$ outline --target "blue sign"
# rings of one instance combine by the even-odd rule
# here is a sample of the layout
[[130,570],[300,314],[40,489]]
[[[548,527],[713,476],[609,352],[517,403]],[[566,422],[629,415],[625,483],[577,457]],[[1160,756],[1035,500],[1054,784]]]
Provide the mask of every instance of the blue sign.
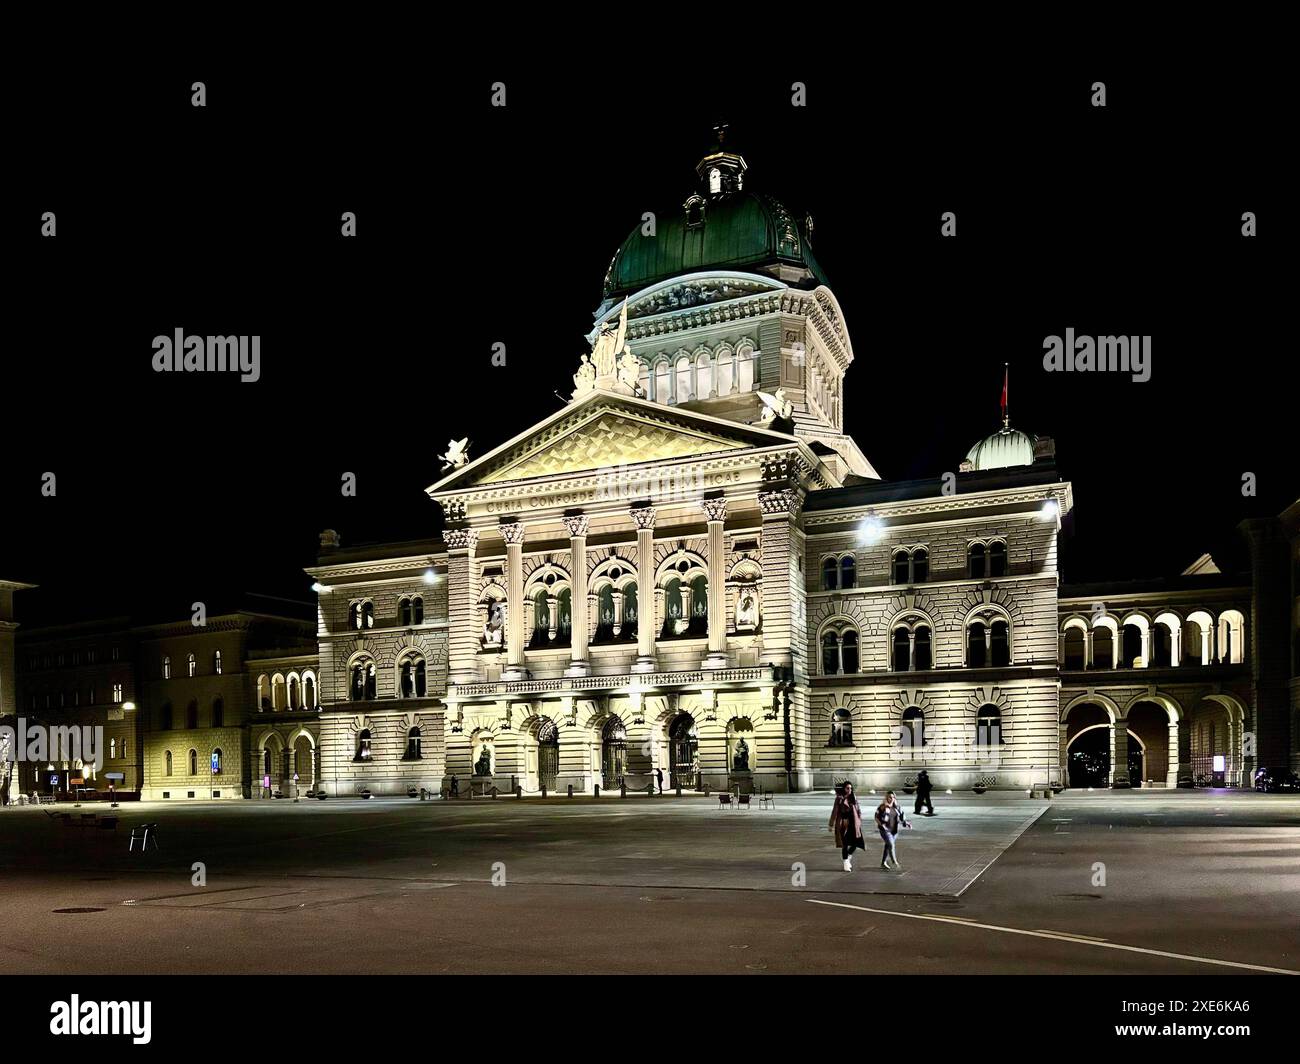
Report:
[[214,752],[211,756],[211,770],[213,774],[220,774],[220,768],[219,755]]

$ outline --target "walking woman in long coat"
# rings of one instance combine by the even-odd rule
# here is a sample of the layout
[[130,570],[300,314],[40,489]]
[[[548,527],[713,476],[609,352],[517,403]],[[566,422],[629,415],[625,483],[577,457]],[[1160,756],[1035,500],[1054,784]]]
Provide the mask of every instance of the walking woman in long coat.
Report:
[[841,793],[837,795],[832,811],[829,826],[834,833],[836,845],[840,847],[843,861],[843,870],[847,872],[852,871],[851,856],[855,849],[865,849],[865,844],[862,834],[862,814],[851,783],[846,781],[842,787]]

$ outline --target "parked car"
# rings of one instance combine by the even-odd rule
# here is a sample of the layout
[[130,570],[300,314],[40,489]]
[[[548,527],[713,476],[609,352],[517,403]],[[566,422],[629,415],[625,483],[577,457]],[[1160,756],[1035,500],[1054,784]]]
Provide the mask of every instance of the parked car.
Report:
[[1274,767],[1258,769],[1255,774],[1255,790],[1259,792],[1274,793],[1295,793],[1300,792],[1300,775],[1288,769]]

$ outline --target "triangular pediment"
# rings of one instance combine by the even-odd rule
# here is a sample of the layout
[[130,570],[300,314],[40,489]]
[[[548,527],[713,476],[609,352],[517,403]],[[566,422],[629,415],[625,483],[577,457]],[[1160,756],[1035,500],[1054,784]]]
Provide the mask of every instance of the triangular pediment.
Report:
[[514,481],[555,477],[646,463],[683,460],[728,451],[796,442],[787,435],[620,395],[596,393],[565,409],[429,488],[432,493]]

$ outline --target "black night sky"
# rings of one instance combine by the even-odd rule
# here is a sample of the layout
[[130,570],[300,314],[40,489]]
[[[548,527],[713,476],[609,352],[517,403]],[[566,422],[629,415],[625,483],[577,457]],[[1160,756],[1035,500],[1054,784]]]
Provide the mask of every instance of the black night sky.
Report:
[[[579,360],[611,255],[645,210],[678,210],[719,119],[749,163],[748,182],[816,220],[812,246],[843,307],[858,358],[846,381],[846,425],[887,480],[953,471],[972,443],[998,426],[1002,362],[1009,362],[1011,424],[1056,439],[1059,470],[1074,483],[1076,510],[1064,561],[1067,583],[1168,575],[1210,550],[1225,568],[1242,564],[1236,522],[1280,511],[1300,493],[1295,461],[1295,343],[1281,323],[1295,283],[1283,230],[1282,93],[1266,67],[1189,96],[1197,69],[1142,74],[1108,60],[955,70],[936,60],[889,71],[786,59],[755,75],[675,63],[614,63],[615,77],[592,79],[589,54],[547,65],[467,53],[458,79],[398,67],[377,77],[312,65],[239,63],[101,71],[91,94],[55,64],[24,84],[9,156],[18,181],[6,250],[13,341],[0,368],[0,577],[42,584],[18,600],[21,621],[42,624],[129,612],[188,617],[190,603],[245,590],[307,599],[319,530],[337,527],[346,543],[425,537],[437,529],[426,495],[448,438],[470,435],[479,455],[556,410]],[[152,337],[180,327],[188,332],[262,335],[262,381],[152,372]],[[1042,339],[1070,327],[1083,334],[1151,334],[1153,379],[1043,372]],[[958,239],[939,238],[939,215],[957,212]],[[207,82],[207,109],[190,107],[190,81]],[[339,237],[342,211],[358,213],[358,238]],[[39,238],[43,210],[57,212],[58,237]],[[1260,236],[1240,237],[1242,211],[1258,214]],[[1107,82],[1108,107],[1089,106],[1092,81]],[[508,107],[489,107],[490,84],[506,82]],[[340,497],[342,472],[357,473],[358,497]],[[806,82],[808,106],[791,107],[791,81]],[[43,472],[57,473],[57,498],[40,496]],[[1259,498],[1241,497],[1245,472],[1258,475]],[[494,342],[507,344],[507,368],[490,365]]]

